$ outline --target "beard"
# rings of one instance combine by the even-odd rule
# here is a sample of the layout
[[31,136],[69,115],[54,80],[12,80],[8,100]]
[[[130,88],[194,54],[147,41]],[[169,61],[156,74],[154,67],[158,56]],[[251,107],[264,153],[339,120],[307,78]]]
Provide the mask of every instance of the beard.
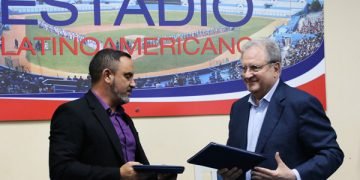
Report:
[[117,87],[116,85],[115,78],[110,86],[110,89],[113,97],[116,102],[116,104],[122,105],[128,103],[130,100],[129,95],[128,97],[127,93],[132,90],[131,89],[126,91],[127,92],[119,92],[119,90],[115,87]]
[[130,100],[129,96],[125,95],[118,94],[117,96],[119,100],[120,104],[120,105],[128,103]]

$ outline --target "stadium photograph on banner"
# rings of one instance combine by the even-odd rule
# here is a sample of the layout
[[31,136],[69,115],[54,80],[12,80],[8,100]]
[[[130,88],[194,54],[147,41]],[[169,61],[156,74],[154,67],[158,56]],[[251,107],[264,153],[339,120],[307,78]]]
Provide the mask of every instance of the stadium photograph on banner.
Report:
[[131,103],[124,106],[129,114],[134,117],[198,115],[228,114],[232,103],[249,93],[241,78],[241,47],[249,41],[260,38],[270,38],[276,41],[281,49],[283,70],[280,78],[291,86],[300,88],[317,97],[326,109],[324,42],[324,0],[93,0],[1,0],[0,37],[1,54],[0,59],[0,121],[29,120],[49,120],[54,111],[60,104],[80,97],[90,89],[91,81],[88,72],[89,63],[94,54],[103,48],[111,48],[128,52],[132,57],[135,67],[135,78],[136,86],[131,96]]

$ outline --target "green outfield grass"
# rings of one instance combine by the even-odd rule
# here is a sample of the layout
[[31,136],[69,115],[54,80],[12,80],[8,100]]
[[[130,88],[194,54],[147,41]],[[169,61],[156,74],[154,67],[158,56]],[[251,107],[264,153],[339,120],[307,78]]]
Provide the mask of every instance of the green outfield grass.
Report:
[[[184,54],[178,55],[172,55],[170,49],[165,49],[165,54],[157,56],[143,56],[135,61],[135,68],[137,73],[153,72],[158,71],[197,64],[205,62],[217,56],[219,56],[207,50],[204,55],[199,54],[192,56]],[[88,73],[88,65],[91,58],[81,53],[75,56],[66,49],[63,55],[59,55],[59,47],[57,47],[58,51],[58,55],[52,55],[50,50],[46,55],[40,55],[34,56],[29,53],[27,55],[28,60],[35,64],[50,68],[69,72],[82,73]],[[121,37],[132,35],[143,35],[147,37],[169,36],[178,33],[170,31],[147,28],[135,28],[133,29],[128,29],[112,31],[92,33],[87,34],[87,36],[91,36],[103,41],[108,37],[112,38],[114,42]],[[273,21],[272,19],[254,17],[244,26],[236,28],[236,30],[221,35],[229,44],[232,37],[233,38],[237,39],[241,37],[248,36],[258,31]],[[41,29],[36,26],[26,26],[26,34],[29,39],[40,36],[54,36],[42,29]],[[77,21],[70,26],[81,26],[91,24],[93,23],[92,13],[80,13]],[[125,15],[121,26],[125,26],[129,23],[133,24],[136,23],[147,23],[142,15]],[[106,12],[101,12],[102,24],[113,24],[117,15],[117,11]],[[167,12],[166,17],[167,20],[176,20],[183,19],[187,15],[183,12]],[[212,14],[208,14],[208,27],[218,27],[220,25]],[[201,39],[199,45],[194,42],[189,42],[187,46],[189,50],[194,49],[197,47],[202,48],[205,41],[205,39]],[[200,13],[195,13],[192,20],[189,24],[192,25],[200,25]],[[58,20],[66,19],[69,16],[65,14],[52,14],[51,17]],[[230,21],[237,21],[243,18],[238,16],[224,15],[224,18]],[[156,12],[150,12],[155,23],[157,24],[158,17]],[[218,38],[221,36],[213,36],[213,40],[215,47],[218,47]],[[35,19],[33,18],[41,19],[38,17],[30,16],[26,18]],[[87,51],[91,52],[91,48],[87,48]],[[157,49],[153,51],[159,52],[159,50]]]
[[[136,72],[139,73],[151,72],[158,71],[166,69],[170,69],[178,67],[184,67],[205,62],[215,58],[219,54],[215,54],[211,51],[206,51],[202,56],[199,52],[197,55],[189,55],[185,54],[179,55],[172,55],[171,49],[165,49],[165,54],[158,56],[144,56],[140,58],[135,61]],[[242,27],[237,29],[237,30],[220,35],[212,37],[213,41],[215,47],[218,47],[219,43],[218,42],[219,37],[222,37],[229,44],[231,44],[231,38],[234,38],[236,42],[240,37],[248,36],[257,31],[271,22],[271,20],[258,18],[256,19],[252,19],[249,23],[249,28]],[[207,39],[201,39],[199,45],[194,42],[190,42],[188,45],[188,49],[194,49],[200,47],[200,52],[206,40]],[[222,49],[225,51],[225,48]]]
[[[69,50],[65,49],[63,55],[60,55],[59,47],[57,47],[57,55],[53,55],[52,52],[53,47],[51,43],[49,43],[50,50],[45,51],[45,55],[41,55],[41,52],[37,52],[37,56],[33,56],[29,51],[27,54],[27,58],[30,62],[47,68],[60,70],[69,72],[80,73],[87,73],[88,66],[91,58],[81,53],[76,56],[72,54]],[[26,26],[26,35],[29,39],[33,39],[33,37],[48,37],[53,36],[48,32],[35,26]],[[87,51],[91,53],[91,49],[86,47]],[[32,40],[33,46],[35,46],[35,42]],[[72,46],[74,46],[72,42],[68,41]]]

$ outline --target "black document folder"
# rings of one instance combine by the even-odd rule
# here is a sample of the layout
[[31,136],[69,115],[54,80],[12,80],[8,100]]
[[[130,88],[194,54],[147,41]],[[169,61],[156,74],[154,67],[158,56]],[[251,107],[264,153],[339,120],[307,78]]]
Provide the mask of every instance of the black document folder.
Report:
[[232,169],[230,168],[237,167],[243,169],[243,171],[247,171],[260,163],[266,159],[265,157],[259,154],[252,152],[236,148],[215,143],[211,142],[192,157],[186,161],[189,163],[208,167],[218,169],[227,168]]
[[135,171],[141,172],[154,173],[163,173],[176,174],[180,174],[184,172],[184,167],[182,166],[164,165],[134,165],[133,167]]

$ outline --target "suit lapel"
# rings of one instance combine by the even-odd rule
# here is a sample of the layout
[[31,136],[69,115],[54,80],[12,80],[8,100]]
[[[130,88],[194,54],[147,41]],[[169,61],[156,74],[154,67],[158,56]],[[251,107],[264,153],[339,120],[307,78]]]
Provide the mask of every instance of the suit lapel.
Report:
[[272,99],[271,97],[270,103],[268,107],[260,133],[255,151],[256,152],[261,153],[266,144],[267,141],[270,137],[274,129],[278,123],[281,118],[283,111],[284,107],[283,100],[285,99],[284,90],[284,89],[286,85],[281,81],[280,81],[278,86],[274,93]]
[[121,161],[125,161],[124,160],[122,153],[122,146],[121,146],[119,138],[111,121],[108,115],[104,109],[98,101],[94,94],[90,91],[85,95],[88,100],[90,108],[91,108],[96,118],[100,123],[104,129],[104,130],[107,134],[111,142],[116,150],[117,154],[118,154]]
[[247,134],[248,128],[249,116],[250,112],[251,104],[247,102],[247,101],[249,97],[250,96],[246,96],[245,100],[243,104],[240,105],[247,108],[238,108],[240,109],[239,113],[244,120],[239,121],[240,125],[239,123],[240,130],[238,131],[241,133],[239,137],[240,137],[240,148],[245,149],[247,148]]

